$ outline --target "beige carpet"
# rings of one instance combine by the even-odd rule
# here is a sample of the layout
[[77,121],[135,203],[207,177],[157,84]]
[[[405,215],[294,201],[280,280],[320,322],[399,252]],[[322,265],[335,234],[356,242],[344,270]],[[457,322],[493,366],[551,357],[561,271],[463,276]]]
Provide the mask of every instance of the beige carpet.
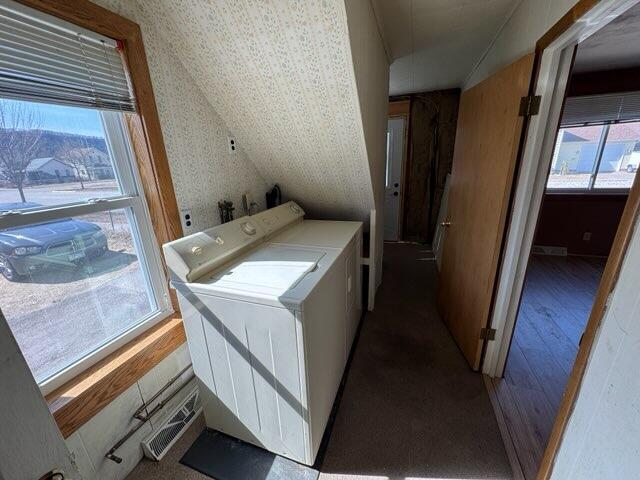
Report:
[[417,245],[385,244],[383,281],[376,298],[375,311],[366,315],[322,468],[321,480],[511,479],[512,474],[492,408],[480,374],[471,371],[437,313],[435,303],[437,270],[431,254]]
[[[376,311],[366,314],[340,406],[322,466],[321,480],[511,479],[511,471],[491,405],[480,375],[471,371],[437,314],[435,306],[436,264],[420,246],[405,244],[386,244],[384,255],[384,282],[376,297]],[[132,480],[143,479],[199,480],[208,478],[176,463],[204,425],[200,422],[193,426],[161,463],[156,464],[143,460],[128,478]]]

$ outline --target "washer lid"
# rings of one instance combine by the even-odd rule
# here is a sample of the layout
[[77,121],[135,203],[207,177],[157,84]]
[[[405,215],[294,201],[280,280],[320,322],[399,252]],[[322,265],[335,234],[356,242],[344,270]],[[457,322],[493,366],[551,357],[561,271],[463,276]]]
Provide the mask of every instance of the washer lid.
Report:
[[319,261],[326,255],[323,251],[276,245],[270,245],[258,249],[246,256],[232,262],[228,265],[215,273],[204,282],[211,286],[240,290],[259,294],[279,296],[292,289],[310,272],[316,269]]

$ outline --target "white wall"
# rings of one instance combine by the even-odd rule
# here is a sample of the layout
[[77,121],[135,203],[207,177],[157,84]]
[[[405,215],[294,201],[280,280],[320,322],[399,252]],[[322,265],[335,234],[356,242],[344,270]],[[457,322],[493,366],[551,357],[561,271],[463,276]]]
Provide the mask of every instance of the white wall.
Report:
[[640,470],[640,376],[639,372],[640,346],[640,296],[637,289],[640,284],[640,233],[637,222],[635,232],[629,245],[620,276],[596,339],[586,370],[575,408],[571,416],[559,450],[552,476],[553,480],[588,479],[611,480],[638,478]]
[[575,4],[578,0],[522,0],[497,36],[483,58],[473,69],[464,85],[465,90],[480,82],[502,68],[506,66],[528,53],[533,51],[536,43],[543,34],[552,26]]
[[[148,401],[163,386],[191,362],[187,345],[184,344],[161,362],[91,419],[66,439],[66,443],[74,458],[84,480],[123,480],[140,460],[143,454],[140,442],[150,435],[195,386],[195,381],[192,381],[157,414],[128,440],[115,454],[124,460],[120,465],[105,458],[105,453],[132,428],[140,422],[131,418],[144,401]],[[185,382],[193,372],[190,368],[181,377],[161,398],[162,399]]]
[[377,285],[381,282],[384,220],[383,212],[385,187],[384,182],[386,159],[386,138],[388,114],[389,65],[372,6],[369,0],[345,0],[352,60],[359,103],[364,141],[369,167],[371,185],[376,211],[376,224],[375,240]]
[[193,225],[189,233],[205,229],[220,223],[217,202],[222,199],[231,199],[237,208],[235,214],[241,213],[241,195],[248,190],[253,194],[253,199],[263,208],[267,183],[242,150],[230,155],[227,145],[229,130],[170,47],[163,39],[152,22],[134,0],[92,0],[98,4],[138,23],[141,27],[170,167],[171,175],[179,208],[192,208]]

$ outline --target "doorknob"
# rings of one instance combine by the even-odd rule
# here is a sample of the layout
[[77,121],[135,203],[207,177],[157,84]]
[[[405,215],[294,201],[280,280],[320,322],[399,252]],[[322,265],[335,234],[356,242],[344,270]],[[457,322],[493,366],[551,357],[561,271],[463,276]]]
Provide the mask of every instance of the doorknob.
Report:
[[444,227],[449,227],[451,226],[451,222],[449,221],[443,221],[442,223],[441,221],[441,226]]
[[394,183],[394,187],[397,188],[399,187],[399,183]]
[[397,191],[393,193],[394,196],[398,196],[399,194]]

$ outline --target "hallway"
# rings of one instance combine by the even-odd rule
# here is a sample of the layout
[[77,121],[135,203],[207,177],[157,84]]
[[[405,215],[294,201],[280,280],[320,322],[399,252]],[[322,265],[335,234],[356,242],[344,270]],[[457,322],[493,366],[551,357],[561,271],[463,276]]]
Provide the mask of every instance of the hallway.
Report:
[[[320,480],[334,480],[511,479],[512,474],[491,405],[481,375],[471,371],[440,319],[435,309],[436,267],[432,255],[421,246],[405,244],[386,244],[384,254],[384,280],[376,298],[376,310],[365,315],[338,411],[321,467]],[[129,476],[130,480],[147,478],[162,479],[176,478],[197,480],[209,478],[176,463],[195,437],[194,431],[175,446],[165,461],[157,464],[144,459]],[[195,428],[202,429],[202,422],[197,422]]]
[[437,479],[441,478],[462,479],[511,479],[511,471],[491,405],[480,374],[472,372],[437,314],[435,300],[437,269],[431,253],[417,245],[387,243],[384,252],[383,283],[378,291],[375,310],[365,316],[340,406],[322,466],[321,480]]

